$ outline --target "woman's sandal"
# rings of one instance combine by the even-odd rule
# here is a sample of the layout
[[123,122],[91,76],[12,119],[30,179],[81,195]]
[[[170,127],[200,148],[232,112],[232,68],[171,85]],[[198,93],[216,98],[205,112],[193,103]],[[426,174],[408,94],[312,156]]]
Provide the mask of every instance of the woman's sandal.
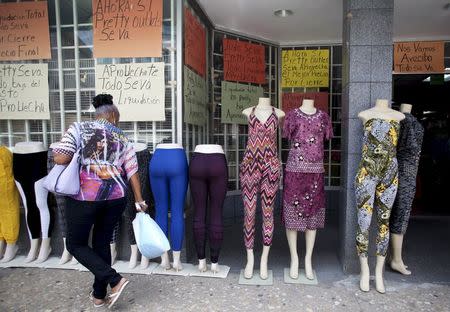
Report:
[[131,281],[126,280],[121,286],[118,291],[112,294],[108,295],[109,303],[108,308],[111,308],[117,301],[125,288],[129,283]]
[[[93,291],[92,290],[89,294],[89,297],[90,299],[93,303],[95,308],[99,308],[105,306],[106,302],[107,301],[103,299],[103,302],[101,304],[97,304],[93,301],[96,299],[93,295]],[[99,300],[101,300],[101,299],[97,299]]]

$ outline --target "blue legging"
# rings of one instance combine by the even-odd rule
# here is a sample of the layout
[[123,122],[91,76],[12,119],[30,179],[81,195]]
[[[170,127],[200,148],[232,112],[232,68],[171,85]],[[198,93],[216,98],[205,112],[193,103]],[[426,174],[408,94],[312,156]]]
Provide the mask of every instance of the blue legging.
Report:
[[150,181],[155,203],[156,221],[162,230],[168,235],[168,213],[170,205],[171,217],[170,236],[171,246],[173,251],[181,251],[184,233],[184,206],[188,183],[188,166],[186,156],[183,149],[157,149],[152,158],[149,165],[149,169]]

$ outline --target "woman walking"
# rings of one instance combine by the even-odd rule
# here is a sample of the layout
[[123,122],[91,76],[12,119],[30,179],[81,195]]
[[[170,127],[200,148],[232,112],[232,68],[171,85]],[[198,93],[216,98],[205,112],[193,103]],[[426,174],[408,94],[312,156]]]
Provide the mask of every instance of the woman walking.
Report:
[[[100,307],[106,305],[113,306],[129,282],[111,267],[110,241],[114,227],[119,220],[126,206],[127,180],[131,186],[135,197],[137,210],[145,210],[147,206],[142,198],[138,174],[138,168],[136,156],[132,146],[128,141],[121,129],[117,127],[120,115],[111,95],[107,94],[100,94],[93,98],[93,105],[95,109],[95,120],[72,124],[61,140],[58,147],[53,150],[55,164],[66,164],[70,162],[75,152],[80,148],[80,190],[78,195],[71,197],[67,197],[66,209],[67,229],[67,249],[77,260],[94,274],[95,278],[92,291],[90,295],[95,307]],[[92,248],[88,245],[89,234],[93,225]],[[110,296],[106,297],[108,284],[111,288]]]

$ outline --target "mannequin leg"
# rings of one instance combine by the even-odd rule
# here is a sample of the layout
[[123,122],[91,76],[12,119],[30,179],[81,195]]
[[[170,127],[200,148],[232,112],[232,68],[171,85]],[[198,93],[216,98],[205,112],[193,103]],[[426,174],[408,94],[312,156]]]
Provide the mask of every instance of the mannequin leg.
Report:
[[17,253],[18,249],[18,247],[16,243],[7,243],[5,252],[2,259],[1,258],[0,262],[6,263],[4,262],[8,262],[14,259]]
[[368,292],[370,288],[370,271],[368,263],[368,258],[362,255],[358,258],[360,258],[360,289],[364,292]]
[[247,263],[245,267],[244,273],[244,277],[248,279],[250,279],[253,277],[254,263],[254,256],[253,249],[247,249]]
[[169,270],[171,269],[171,265],[169,255],[170,254],[166,251],[161,257],[161,264],[160,264],[165,270]]
[[183,269],[180,258],[181,254],[181,251],[173,251],[173,267],[177,272],[182,270]]
[[149,259],[147,257],[143,256],[141,256],[140,270],[141,269],[146,269],[149,265]]
[[38,257],[37,263],[42,263],[47,259],[51,252],[50,240],[49,236],[51,219],[50,221],[50,213],[48,205],[48,191],[44,188],[43,184],[44,178],[43,178],[35,182],[34,186],[36,199],[36,204],[39,210],[41,225],[42,240]]
[[305,273],[306,277],[310,280],[314,280],[314,275],[312,267],[312,257],[316,234],[316,230],[306,230],[305,235],[306,246],[305,261]]
[[131,249],[131,253],[128,267],[131,269],[135,268],[137,265],[137,261],[139,253],[138,249],[136,244],[132,245],[130,245]]
[[199,259],[198,270],[201,272],[206,272],[207,268],[206,259]]
[[38,257],[36,261],[36,263],[40,263],[45,262],[48,258],[52,250],[50,244],[51,239],[49,238],[42,238],[40,249]]
[[404,235],[402,234],[396,234],[392,233],[391,236],[391,242],[392,258],[390,263],[390,267],[395,271],[399,272],[404,275],[411,275],[411,271],[407,270],[407,266],[404,263],[402,257],[402,247]]
[[190,186],[194,208],[193,224],[194,242],[199,262],[198,268],[200,272],[206,272],[206,267],[205,249],[206,241],[206,215],[208,199],[207,186],[206,178],[202,176],[204,168],[199,164],[193,160],[189,169],[190,171]]
[[39,239],[31,239],[30,244],[30,249],[27,256],[25,260],[25,263],[28,263],[33,261],[37,259],[39,248]]
[[64,237],[63,239],[64,249],[63,253],[59,261],[59,264],[64,264],[70,261],[72,257],[70,253],[68,252],[66,244],[66,238]]
[[268,259],[270,248],[270,246],[263,246],[263,251],[261,256],[260,267],[260,278],[264,280],[268,278]]
[[298,233],[296,230],[292,230],[286,229],[286,234],[290,251],[291,258],[290,269],[290,277],[294,279],[297,279],[299,274],[299,260],[297,250],[297,237]]
[[218,263],[211,263],[211,270],[213,274],[214,274],[218,273],[220,269],[219,270],[219,266]]
[[383,294],[386,292],[384,283],[383,274],[385,261],[385,257],[383,256],[377,256],[376,266],[375,271],[375,275],[376,289],[379,293]]
[[117,257],[117,254],[116,243],[111,243],[110,246],[111,260],[111,264],[112,266],[115,262]]

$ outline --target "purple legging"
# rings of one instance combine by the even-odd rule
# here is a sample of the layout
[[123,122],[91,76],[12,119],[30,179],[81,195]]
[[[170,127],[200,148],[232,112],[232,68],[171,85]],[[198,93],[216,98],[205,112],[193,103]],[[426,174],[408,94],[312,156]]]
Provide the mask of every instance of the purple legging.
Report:
[[207,222],[206,218],[207,214],[208,200],[210,205],[209,218],[209,235],[210,255],[212,263],[217,263],[223,239],[223,204],[227,192],[228,172],[226,160],[224,155],[219,153],[208,154],[198,153],[194,153],[191,160],[189,169],[190,181],[190,187],[194,205],[194,221],[193,225],[195,245],[197,251],[198,259],[205,259],[205,253]]

